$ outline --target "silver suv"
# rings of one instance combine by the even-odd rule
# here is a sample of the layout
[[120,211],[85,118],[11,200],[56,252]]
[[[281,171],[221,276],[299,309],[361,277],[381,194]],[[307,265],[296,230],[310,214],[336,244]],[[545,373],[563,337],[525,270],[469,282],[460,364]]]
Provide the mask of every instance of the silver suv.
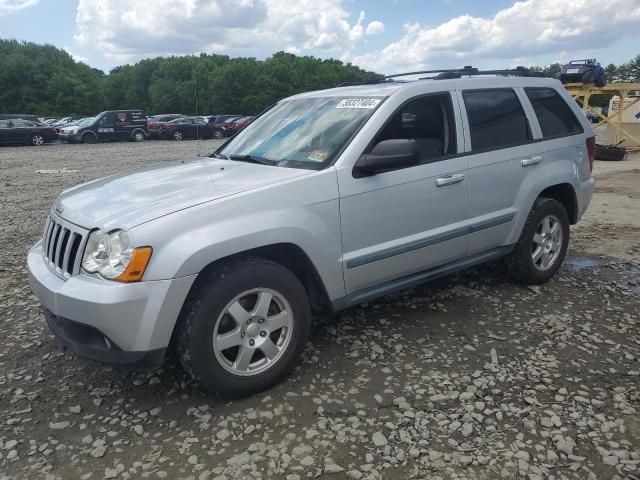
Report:
[[209,391],[233,398],[266,389],[284,377],[296,363],[308,337],[313,309],[335,311],[503,256],[516,280],[532,284],[547,282],[561,266],[568,244],[571,224],[578,222],[592,197],[594,137],[590,124],[557,80],[519,76],[444,75],[436,78],[349,86],[301,94],[282,100],[207,158],[182,161],[98,180],[64,191],[52,207],[45,224],[43,238],[27,254],[31,283],[42,304],[48,326],[74,353],[97,360],[146,368],[160,365],[170,344],[176,350],[185,368]]

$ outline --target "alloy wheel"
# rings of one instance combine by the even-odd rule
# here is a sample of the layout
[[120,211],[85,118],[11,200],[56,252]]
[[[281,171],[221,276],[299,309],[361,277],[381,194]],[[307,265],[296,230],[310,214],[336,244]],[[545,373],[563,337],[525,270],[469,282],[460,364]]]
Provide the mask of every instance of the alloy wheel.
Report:
[[291,341],[294,325],[291,307],[285,297],[274,289],[258,288],[242,292],[230,301],[216,321],[213,332],[213,349],[217,360],[223,368],[234,375],[243,376],[250,376],[259,374],[274,366],[282,357]]
[[545,271],[552,267],[557,260],[562,249],[563,239],[562,227],[559,219],[554,215],[547,215],[541,220],[536,229],[533,238],[531,257],[534,265],[538,270]]

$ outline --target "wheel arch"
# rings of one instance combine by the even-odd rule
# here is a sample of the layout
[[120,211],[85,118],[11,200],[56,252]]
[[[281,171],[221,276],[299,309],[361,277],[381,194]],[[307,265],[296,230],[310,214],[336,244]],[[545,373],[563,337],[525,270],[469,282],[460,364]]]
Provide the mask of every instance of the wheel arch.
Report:
[[292,243],[275,243],[254,248],[235,253],[215,260],[203,267],[191,288],[192,291],[199,283],[207,280],[209,273],[224,264],[242,257],[259,257],[273,261],[289,269],[303,285],[309,297],[310,303],[313,309],[321,311],[332,311],[331,302],[327,291],[319,273],[311,260],[301,247]]
[[85,135],[89,134],[92,135],[97,141],[98,137],[97,135],[94,131],[90,130],[86,130],[81,133],[80,138],[83,139]]
[[572,184],[568,183],[560,183],[553,185],[546,188],[539,194],[537,198],[543,197],[555,199],[561,203],[565,208],[571,224],[573,225],[577,223],[579,216],[579,209],[577,197],[575,190]]

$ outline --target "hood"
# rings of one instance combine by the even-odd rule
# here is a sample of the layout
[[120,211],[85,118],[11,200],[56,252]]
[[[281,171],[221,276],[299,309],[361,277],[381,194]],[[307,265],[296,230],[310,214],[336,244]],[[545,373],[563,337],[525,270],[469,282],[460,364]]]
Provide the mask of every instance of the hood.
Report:
[[127,229],[177,211],[237,193],[311,173],[307,170],[275,167],[215,159],[209,157],[152,166],[132,173],[115,175],[83,184],[65,191],[56,200],[53,210],[64,219],[88,229],[95,228],[110,230],[117,228]]

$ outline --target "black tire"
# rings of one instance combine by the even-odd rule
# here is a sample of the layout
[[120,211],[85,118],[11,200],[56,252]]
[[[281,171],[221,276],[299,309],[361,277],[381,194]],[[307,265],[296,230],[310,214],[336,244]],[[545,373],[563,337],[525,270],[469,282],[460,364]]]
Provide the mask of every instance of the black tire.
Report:
[[582,82],[585,84],[589,84],[594,82],[594,72],[591,70],[589,70],[582,75]]
[[[529,214],[519,239],[513,251],[507,259],[507,263],[511,276],[517,281],[524,284],[542,284],[552,278],[560,267],[566,254],[570,236],[569,219],[565,207],[557,200],[543,197],[539,197],[535,202]],[[549,215],[555,216],[559,220],[562,237],[562,242],[558,255],[548,269],[544,270],[539,269],[534,263],[532,256],[534,249],[534,236],[542,220]]]
[[96,137],[92,134],[88,132],[82,135],[82,143],[88,144],[92,144],[97,142],[97,141]]
[[46,141],[44,136],[39,133],[35,133],[30,136],[29,140],[28,145],[33,146],[40,146],[44,145],[45,141]]
[[606,77],[604,73],[599,73],[595,78],[594,83],[596,87],[604,87],[606,84]]
[[144,141],[146,136],[144,132],[140,130],[134,131],[131,138],[134,142],[139,143]]
[[595,159],[605,161],[623,161],[626,157],[626,149],[621,147],[611,146],[607,146],[596,144],[595,153]]
[[[311,314],[307,294],[302,284],[292,272],[278,263],[255,257],[246,257],[227,262],[199,278],[190,293],[182,311],[176,333],[176,350],[182,364],[187,372],[212,394],[227,398],[237,398],[247,396],[272,387],[285,377],[295,365],[305,346],[311,323]],[[237,375],[225,368],[216,357],[213,346],[214,330],[218,319],[231,301],[244,292],[259,288],[270,289],[285,297],[292,311],[293,325],[290,338],[280,357],[265,371],[248,376]]]
[[223,131],[219,129],[215,129],[213,133],[213,138],[217,139],[221,139],[225,136],[224,135]]
[[177,141],[180,141],[184,139],[184,137],[182,131],[178,130],[177,130],[172,133],[172,138]]

